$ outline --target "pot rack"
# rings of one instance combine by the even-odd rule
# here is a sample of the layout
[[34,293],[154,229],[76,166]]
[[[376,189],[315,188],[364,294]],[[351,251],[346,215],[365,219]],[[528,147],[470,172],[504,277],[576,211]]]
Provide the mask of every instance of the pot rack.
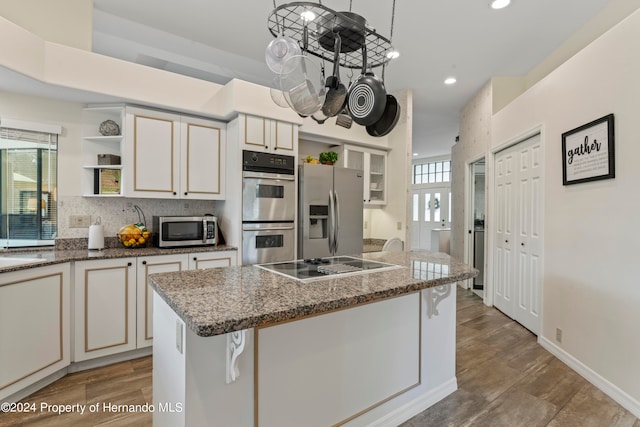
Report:
[[[393,51],[391,41],[377,33],[375,29],[352,18],[353,14],[349,12],[337,12],[319,3],[305,2],[291,2],[279,6],[272,11],[268,18],[268,29],[274,37],[283,35],[293,38],[307,53],[333,63],[334,30],[340,34],[342,41],[342,48],[340,56],[340,66],[353,69],[361,69],[363,64],[362,46],[366,47],[367,68],[373,68],[381,66],[391,61],[387,54]],[[309,12],[316,17],[312,20],[305,19]]]

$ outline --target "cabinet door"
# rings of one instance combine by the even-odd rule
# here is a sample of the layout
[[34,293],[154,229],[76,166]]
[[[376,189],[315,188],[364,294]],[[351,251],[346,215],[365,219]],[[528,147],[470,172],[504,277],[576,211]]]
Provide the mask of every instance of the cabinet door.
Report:
[[252,151],[269,151],[269,146],[270,132],[268,127],[269,125],[268,120],[260,117],[246,115],[244,122],[244,137],[241,141],[244,149]]
[[123,258],[76,262],[74,275],[75,283],[75,361],[85,360],[135,349],[136,345],[136,291],[135,258]]
[[181,179],[180,198],[187,198],[213,200],[218,199],[224,199],[225,181],[225,124],[217,122],[183,117],[181,124]]
[[381,205],[385,205],[387,200],[387,154],[385,151],[348,146],[344,146],[342,152],[342,163],[344,167],[363,170],[364,174],[364,204],[370,206]]
[[70,361],[70,267],[68,263],[13,272],[1,273],[0,279],[0,400],[9,396],[69,365]]
[[236,251],[211,251],[213,252],[194,253],[189,255],[189,270],[199,270],[211,268],[215,268],[233,266],[237,265],[237,255]]
[[132,197],[155,198],[178,198],[180,173],[179,169],[180,141],[180,127],[179,116],[167,113],[129,108],[127,112],[126,156],[125,161],[127,175],[124,179],[125,189],[125,196]]
[[136,281],[137,295],[137,320],[136,324],[137,336],[137,348],[146,347],[152,345],[153,339],[153,291],[148,284],[148,274],[182,271],[187,269],[187,262],[188,258],[187,254],[180,254],[178,255],[166,255],[142,257],[137,259]]
[[368,174],[368,192],[367,203],[371,205],[381,205],[386,204],[386,160],[387,154],[384,152],[368,152],[368,166],[367,170]]
[[273,148],[274,153],[286,155],[294,155],[296,147],[296,126],[290,123],[275,121],[271,121]]

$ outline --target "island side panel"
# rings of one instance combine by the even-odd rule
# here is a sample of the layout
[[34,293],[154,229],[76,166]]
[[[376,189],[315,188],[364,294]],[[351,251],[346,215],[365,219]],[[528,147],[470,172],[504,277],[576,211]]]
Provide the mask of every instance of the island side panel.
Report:
[[362,412],[370,409],[399,394],[418,386],[420,381],[420,293],[413,294],[258,330],[258,393],[257,398],[259,427],[286,426],[326,426],[345,422]]
[[[173,412],[159,410],[161,405],[172,404],[176,406],[185,404],[186,377],[186,358],[184,352],[184,341],[185,324],[158,294],[154,290],[153,301],[154,306],[153,327],[154,333],[153,346],[153,369],[152,373],[153,393],[153,403],[155,410],[153,414],[153,426],[158,427],[180,427],[185,426],[185,409]],[[181,352],[177,347],[177,342],[183,347]]]

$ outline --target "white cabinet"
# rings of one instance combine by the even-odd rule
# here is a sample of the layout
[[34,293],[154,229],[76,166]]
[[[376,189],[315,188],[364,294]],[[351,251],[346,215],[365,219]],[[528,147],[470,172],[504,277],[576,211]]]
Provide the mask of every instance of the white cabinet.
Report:
[[364,184],[363,199],[366,206],[385,205],[387,198],[387,152],[368,148],[345,145],[342,148],[340,157],[343,166],[349,168],[359,169],[364,171]]
[[19,271],[2,273],[0,279],[0,400],[12,395],[65,367],[70,364],[70,264],[67,263]]
[[291,123],[283,122],[250,115],[241,115],[241,129],[242,136],[240,140],[243,149],[253,151],[258,151],[271,152],[276,154],[293,155],[297,154],[298,126]]
[[136,258],[131,258],[93,260],[76,262],[74,268],[75,322],[75,342],[74,361],[80,361],[135,349],[136,345]]
[[184,116],[165,112],[126,107],[126,125],[129,130],[125,138],[124,163],[129,178],[124,180],[124,192],[127,197],[220,200],[225,197],[225,157],[226,125],[220,122]]
[[137,320],[136,324],[137,336],[137,348],[147,347],[153,344],[153,290],[148,284],[148,278],[149,274],[172,272],[187,270],[187,264],[188,254],[179,254],[177,255],[165,255],[141,257],[137,258],[136,280],[137,298],[136,304],[137,308]]
[[[114,178],[123,178],[122,161],[124,126],[124,105],[107,105],[105,106],[89,106],[83,110],[83,139],[82,162],[83,173],[82,178],[82,194],[86,197],[122,197],[122,184],[120,180],[115,186]],[[101,135],[100,130],[101,123],[112,120],[119,128],[119,133],[115,135]],[[103,185],[99,185],[102,177]],[[120,162],[116,161],[119,156]]]
[[210,252],[194,253],[189,255],[188,266],[188,270],[200,270],[212,268],[228,267],[237,265],[237,251],[214,251]]

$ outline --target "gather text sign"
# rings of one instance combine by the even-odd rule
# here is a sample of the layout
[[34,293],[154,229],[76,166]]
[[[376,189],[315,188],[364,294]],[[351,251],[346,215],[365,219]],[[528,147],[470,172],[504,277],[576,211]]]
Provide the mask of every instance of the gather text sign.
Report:
[[599,119],[562,134],[563,164],[563,185],[613,178],[615,177],[614,151],[614,117],[612,113]]

